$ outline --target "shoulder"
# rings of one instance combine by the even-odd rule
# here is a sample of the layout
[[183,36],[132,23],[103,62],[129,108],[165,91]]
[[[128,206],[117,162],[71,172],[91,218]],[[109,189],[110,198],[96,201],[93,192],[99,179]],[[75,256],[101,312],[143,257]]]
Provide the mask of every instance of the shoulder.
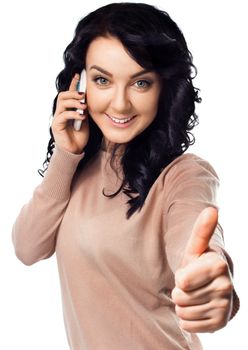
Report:
[[194,172],[209,172],[213,174],[214,176],[218,177],[218,176],[215,170],[211,164],[206,160],[195,154],[191,153],[186,153],[178,157],[173,161],[165,168],[164,169],[161,174],[164,173],[163,175],[171,174],[176,175],[185,174],[185,172],[191,173]]
[[206,160],[195,154],[191,153],[185,153],[178,157],[167,166],[164,170],[165,172],[174,171],[174,172],[182,170],[189,169],[189,170],[194,168],[201,169],[205,169],[215,173],[216,177],[217,175],[212,165]]
[[158,191],[162,197],[162,201],[164,204],[164,208],[169,208],[174,203],[183,203],[187,205],[201,206],[202,207],[208,203],[208,205],[215,203],[217,192],[219,185],[219,178],[214,168],[208,161],[193,153],[185,153],[172,161],[168,166],[164,168],[157,179],[156,188],[156,192]]
[[157,185],[162,188],[170,186],[175,186],[180,185],[186,181],[195,181],[199,180],[201,181],[209,179],[213,179],[217,183],[219,182],[219,178],[215,170],[211,164],[206,160],[195,154],[191,153],[185,153],[179,156],[163,169],[157,179]]

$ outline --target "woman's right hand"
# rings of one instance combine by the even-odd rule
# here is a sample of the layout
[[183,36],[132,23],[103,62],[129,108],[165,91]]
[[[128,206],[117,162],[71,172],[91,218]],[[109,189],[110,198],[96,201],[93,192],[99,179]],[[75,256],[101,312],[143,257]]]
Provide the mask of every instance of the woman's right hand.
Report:
[[[88,117],[86,113],[87,105],[80,102],[85,96],[84,94],[80,94],[77,90],[77,84],[80,78],[80,74],[75,74],[72,80],[68,91],[63,91],[58,94],[56,108],[51,126],[55,142],[58,146],[69,152],[76,154],[82,153],[89,140],[89,126]],[[76,118],[76,120],[82,120],[82,125],[79,131],[74,130],[73,122]],[[84,114],[80,115],[78,111],[69,110],[73,108],[84,110]]]

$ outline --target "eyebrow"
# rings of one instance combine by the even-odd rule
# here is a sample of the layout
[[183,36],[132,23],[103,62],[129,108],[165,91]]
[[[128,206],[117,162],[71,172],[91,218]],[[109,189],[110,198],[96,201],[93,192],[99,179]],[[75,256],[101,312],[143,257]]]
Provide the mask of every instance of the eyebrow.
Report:
[[[96,65],[92,65],[94,66],[91,66],[90,70],[93,69],[95,69],[111,77],[113,77],[113,75],[109,72],[102,68]],[[136,73],[129,78],[132,78],[130,79],[135,78],[141,75],[146,73],[151,72],[151,70],[145,69],[144,69],[141,71]]]

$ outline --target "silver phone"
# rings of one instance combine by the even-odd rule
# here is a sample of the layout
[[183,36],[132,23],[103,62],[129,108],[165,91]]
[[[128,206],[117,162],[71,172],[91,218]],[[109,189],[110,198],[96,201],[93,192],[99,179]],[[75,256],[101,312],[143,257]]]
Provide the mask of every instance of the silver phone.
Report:
[[[86,71],[87,70],[83,69],[80,78],[80,80],[77,87],[77,91],[86,93]],[[73,125],[75,130],[78,131],[80,130],[82,124],[82,120],[74,120],[74,124]],[[77,109],[77,113],[78,112],[83,114],[84,110]],[[83,100],[84,104],[85,102],[85,97]]]

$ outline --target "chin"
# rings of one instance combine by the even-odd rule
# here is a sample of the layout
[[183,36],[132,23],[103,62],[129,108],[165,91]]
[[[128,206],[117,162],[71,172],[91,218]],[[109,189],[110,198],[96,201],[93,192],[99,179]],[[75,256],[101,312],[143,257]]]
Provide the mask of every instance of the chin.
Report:
[[104,135],[104,136],[107,141],[108,142],[116,144],[125,144],[131,141],[134,137],[108,137],[108,135]]

